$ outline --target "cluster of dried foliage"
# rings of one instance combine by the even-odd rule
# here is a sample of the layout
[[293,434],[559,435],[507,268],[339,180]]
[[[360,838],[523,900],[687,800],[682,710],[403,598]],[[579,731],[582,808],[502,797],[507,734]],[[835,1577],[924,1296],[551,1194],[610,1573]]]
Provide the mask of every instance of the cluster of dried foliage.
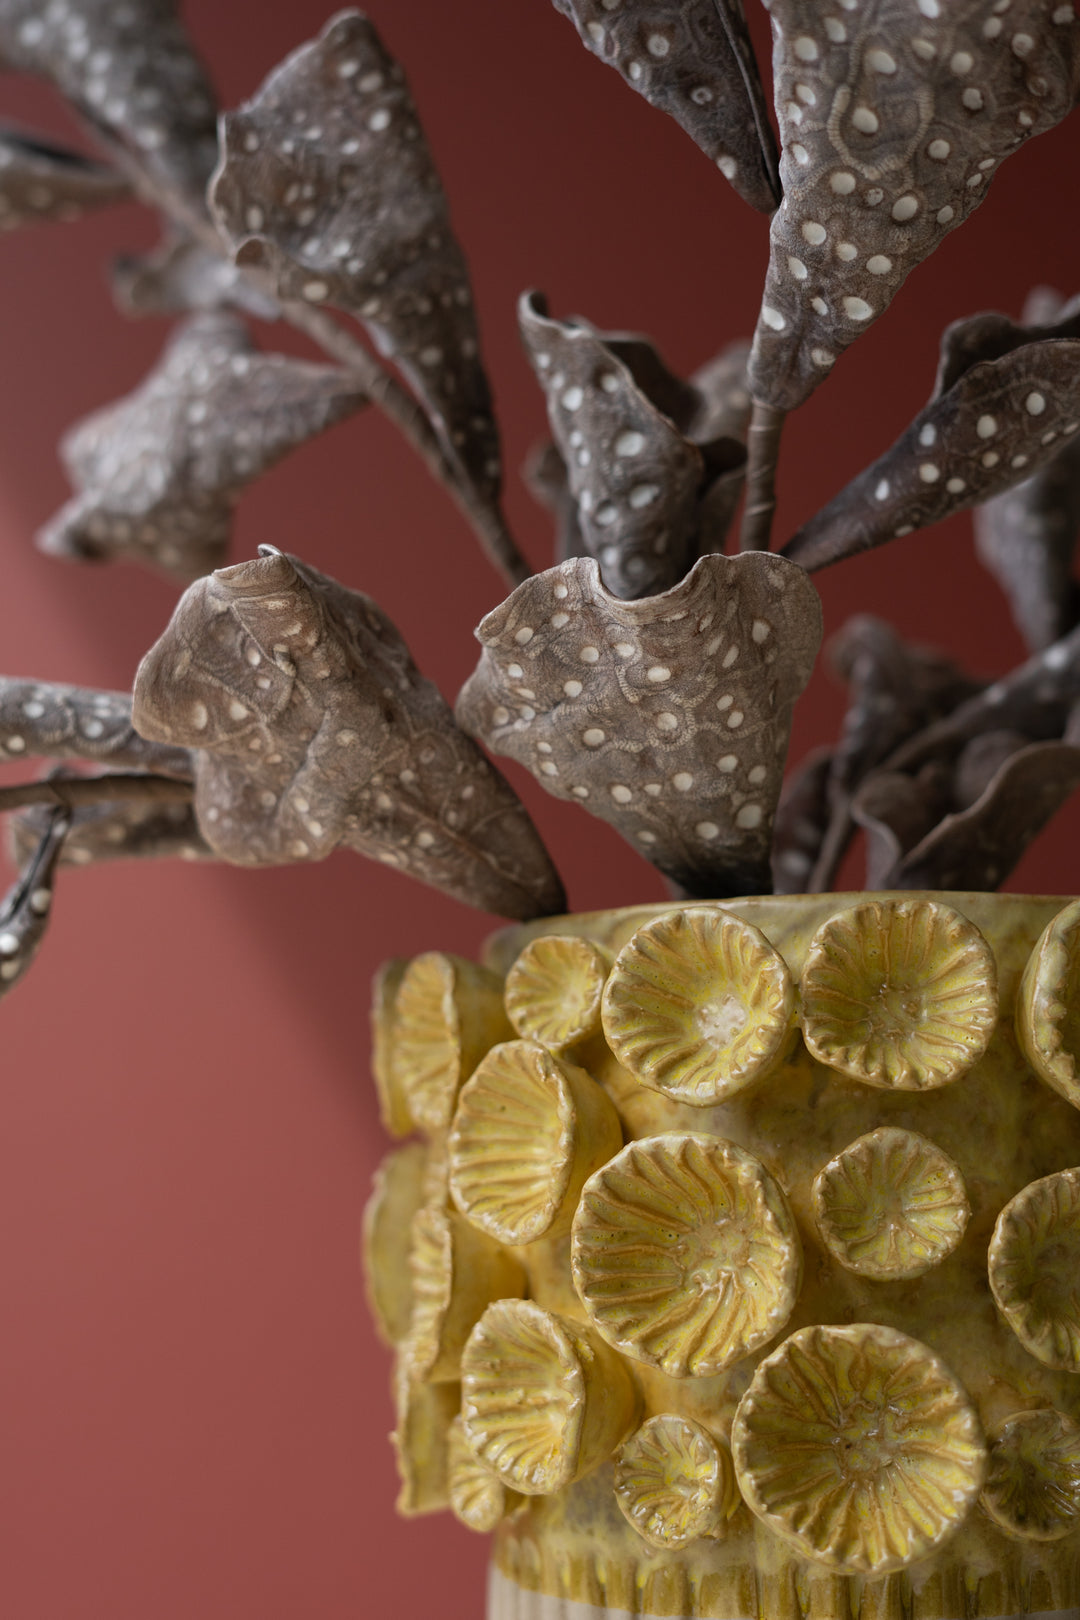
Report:
[[[978,206],[1000,161],[1071,111],[1080,89],[1080,26],[1072,4],[1042,0],[771,0],[778,151],[740,0],[555,0],[590,49],[681,126],[751,206],[770,217],[770,258],[756,333],[681,379],[646,338],[552,316],[536,292],[521,299],[520,334],[546,399],[552,439],[532,460],[530,481],[556,517],[556,566],[530,575],[500,511],[500,446],[465,258],[402,70],[365,16],[346,10],[280,65],[242,108],[223,114],[172,0],[0,0],[0,66],[47,77],[80,114],[101,155],[92,159],[21,131],[0,131],[0,227],[64,219],[134,195],[162,215],[165,239],[155,253],[114,267],[119,306],[181,317],[156,368],[137,391],[73,428],[62,449],[76,494],[39,536],[44,550],[76,560],[136,559],[187,585],[168,628],[141,665],[132,695],[0,680],[0,757],[60,760],[44,779],[0,790],[23,873],[0,916],[0,991],[17,982],[41,940],[57,865],[127,856],[213,858],[252,865],[318,860],[344,844],[492,912],[523,919],[562,909],[562,884],[523,806],[478,745],[524,762],[544,787],[612,823],[690,897],[829,887],[855,829],[866,829],[870,887],[993,888],[1080,778],[1080,633],[1071,564],[1080,515],[1080,304],[1039,289],[1020,320],[981,313],[948,327],[931,399],[904,434],[780,550],[768,550],[783,416],[817,389],[842,351],[884,312],[908,273]],[[386,412],[456,500],[513,590],[479,625],[482,654],[452,713],[371,599],[266,546],[257,559],[224,567],[232,512],[244,487],[295,446],[369,404]],[[822,619],[810,572],[940,520],[974,506],[980,553],[1008,590],[1032,659],[990,687],[868,617],[850,621],[830,649],[852,696],[841,738],[781,785],[792,709],[818,653]],[[324,364],[256,351],[244,317],[286,321],[325,351]],[[742,499],[739,555],[724,553]]]

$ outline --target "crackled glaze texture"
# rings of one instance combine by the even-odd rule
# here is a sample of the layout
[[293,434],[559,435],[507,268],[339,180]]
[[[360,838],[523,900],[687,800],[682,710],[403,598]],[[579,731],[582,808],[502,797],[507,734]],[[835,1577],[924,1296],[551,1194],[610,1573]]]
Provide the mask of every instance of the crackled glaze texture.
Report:
[[1080,907],[1055,898],[911,893],[812,895],[641,907],[510,927],[490,940],[480,969],[444,956],[389,964],[376,988],[376,1075],[387,1125],[424,1138],[394,1150],[378,1180],[365,1228],[369,1287],[384,1336],[394,1344],[403,1512],[451,1509],[467,1526],[496,1534],[488,1620],[619,1620],[632,1615],[721,1620],[987,1620],[1080,1615],[1080,1010]]

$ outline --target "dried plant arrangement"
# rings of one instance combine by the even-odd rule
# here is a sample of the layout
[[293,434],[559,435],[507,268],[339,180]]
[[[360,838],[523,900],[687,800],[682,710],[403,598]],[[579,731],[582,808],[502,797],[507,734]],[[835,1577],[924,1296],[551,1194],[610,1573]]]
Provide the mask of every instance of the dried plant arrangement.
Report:
[[[1080,17],[1054,0],[765,0],[774,37],[770,99],[741,0],[553,0],[587,48],[679,126],[764,223],[767,263],[756,330],[678,376],[650,337],[552,311],[541,291],[522,289],[516,319],[550,428],[525,474],[552,519],[551,553],[532,571],[503,513],[500,438],[469,267],[406,74],[368,16],[343,10],[285,59],[241,107],[223,111],[173,0],[0,0],[0,67],[49,79],[83,122],[89,153],[21,129],[0,129],[0,228],[61,221],[135,198],[161,218],[160,247],[113,266],[117,306],[176,318],[159,360],[139,388],[72,427],[61,448],[73,495],[37,536],[41,550],[70,564],[138,563],[183,591],[127,693],[0,677],[0,762],[43,763],[0,790],[17,877],[0,915],[0,997],[17,985],[41,947],[61,868],[129,858],[303,866],[345,848],[521,928],[497,937],[481,966],[438,951],[388,965],[376,986],[374,1075],[387,1130],[410,1141],[386,1163],[365,1219],[373,1308],[396,1355],[396,1441],[406,1514],[450,1507],[470,1528],[501,1531],[500,1576],[536,1599],[494,1598],[493,1615],[535,1620],[597,1612],[777,1618],[802,1580],[821,1619],[897,1612],[964,1620],[895,1581],[973,1531],[1055,1543],[1080,1526],[1080,1410],[1060,1390],[1080,1368],[1080,1322],[1062,1254],[1080,1261],[1077,1170],[1030,1153],[973,1186],[955,1080],[989,1108],[1007,1075],[1004,987],[1017,998],[1017,1038],[1075,1144],[1078,924],[1055,907],[997,925],[988,899],[1080,783],[1080,294],[1035,287],[1020,315],[956,311],[925,404],[898,438],[790,536],[773,532],[785,419],[815,393],[926,258],[983,203],[999,164],[1066,117],[1080,96]],[[464,515],[496,574],[475,668],[451,704],[373,598],[271,544],[233,556],[233,514],[247,486],[326,428],[382,412]],[[1029,658],[991,683],[869,613],[851,616],[825,650],[849,697],[840,735],[786,772],[792,715],[823,643],[816,573],[969,510],[980,557],[1006,593]],[[575,920],[540,831],[492,754],[614,829],[667,880],[669,904],[605,922]],[[947,1272],[981,1236],[983,1289],[1012,1333],[999,1365],[1025,1398],[990,1414],[978,1375],[938,1322]],[[607,1515],[634,1550],[631,1575],[551,1577],[542,1532],[588,1535],[594,1499],[572,1493],[608,1470]],[[1063,1556],[1023,1575],[1029,1600],[981,1599],[968,1614],[1065,1613],[1080,1597]],[[859,843],[869,899],[840,910],[829,898]],[[319,359],[260,349],[252,320],[300,333]],[[922,1278],[908,1329],[872,1289]],[[805,1077],[821,1070],[839,1087],[833,1118]],[[1054,1376],[1017,1373],[1015,1342]],[[746,1551],[755,1534],[771,1537],[778,1564]],[[851,1441],[844,1402],[871,1414]]]

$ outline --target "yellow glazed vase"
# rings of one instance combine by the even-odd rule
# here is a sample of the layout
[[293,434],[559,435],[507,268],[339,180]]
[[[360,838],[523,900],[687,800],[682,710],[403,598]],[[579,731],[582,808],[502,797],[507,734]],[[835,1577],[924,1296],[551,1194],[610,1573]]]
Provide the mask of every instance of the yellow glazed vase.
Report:
[[364,1222],[369,1288],[382,1332],[396,1347],[397,1446],[406,1514],[449,1508],[474,1529],[495,1532],[488,1620],[583,1620],[627,1614],[745,1620],[950,1620],[1080,1612],[1080,902],[1003,895],[901,893],[757,898],[549,919],[494,935],[479,966],[438,952],[386,966],[376,987],[374,1072],[388,1129],[411,1140],[384,1163]]

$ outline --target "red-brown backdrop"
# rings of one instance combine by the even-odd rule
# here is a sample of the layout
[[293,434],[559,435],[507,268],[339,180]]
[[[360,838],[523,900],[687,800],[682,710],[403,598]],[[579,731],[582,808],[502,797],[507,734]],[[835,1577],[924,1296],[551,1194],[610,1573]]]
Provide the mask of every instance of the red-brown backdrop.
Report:
[[[431,947],[474,951],[491,922],[348,855],[314,869],[253,873],[185,866],[100,869],[64,878],[45,955],[0,1013],[0,1612],[9,1620],[347,1620],[380,1613],[472,1620],[481,1613],[485,1544],[444,1517],[406,1524],[395,1520],[386,1355],[372,1334],[357,1275],[357,1223],[370,1172],[383,1149],[366,1071],[368,983],[381,958]],[[754,323],[767,232],[682,135],[588,56],[546,0],[371,0],[370,11],[410,73],[472,264],[511,469],[542,430],[542,406],[515,337],[514,298],[525,285],[541,285],[557,310],[652,332],[676,367],[691,368]],[[66,425],[137,384],[163,341],[163,323],[127,324],[112,312],[101,265],[109,253],[152,240],[147,218],[131,208],[71,227],[39,229],[0,240],[0,515],[2,671],[124,688],[176,598],[168,585],[130,569],[80,570],[36,555],[30,535],[67,494],[53,447]],[[1015,312],[1032,282],[1077,288],[1076,123],[1030,145],[1003,169],[985,206],[906,285],[889,316],[863,338],[788,431],[779,519],[785,534],[892,440],[929,393],[939,329],[953,317],[991,306]],[[243,500],[234,556],[271,540],[376,596],[402,628],[423,668],[452,696],[475,659],[470,629],[502,592],[455,511],[372,412],[297,454]],[[830,628],[854,609],[874,611],[990,673],[1009,667],[1021,651],[1000,596],[974,563],[967,518],[820,577]],[[192,0],[187,14],[229,106],[332,10],[299,0]],[[525,786],[579,908],[659,896],[658,879],[606,829]],[[1075,805],[1024,862],[1010,887],[1067,892],[1080,885]],[[798,715],[794,756],[834,732],[840,695],[820,672]],[[41,87],[4,78],[0,114],[61,131],[64,117]],[[548,559],[549,525],[513,475],[508,510],[535,564]]]

